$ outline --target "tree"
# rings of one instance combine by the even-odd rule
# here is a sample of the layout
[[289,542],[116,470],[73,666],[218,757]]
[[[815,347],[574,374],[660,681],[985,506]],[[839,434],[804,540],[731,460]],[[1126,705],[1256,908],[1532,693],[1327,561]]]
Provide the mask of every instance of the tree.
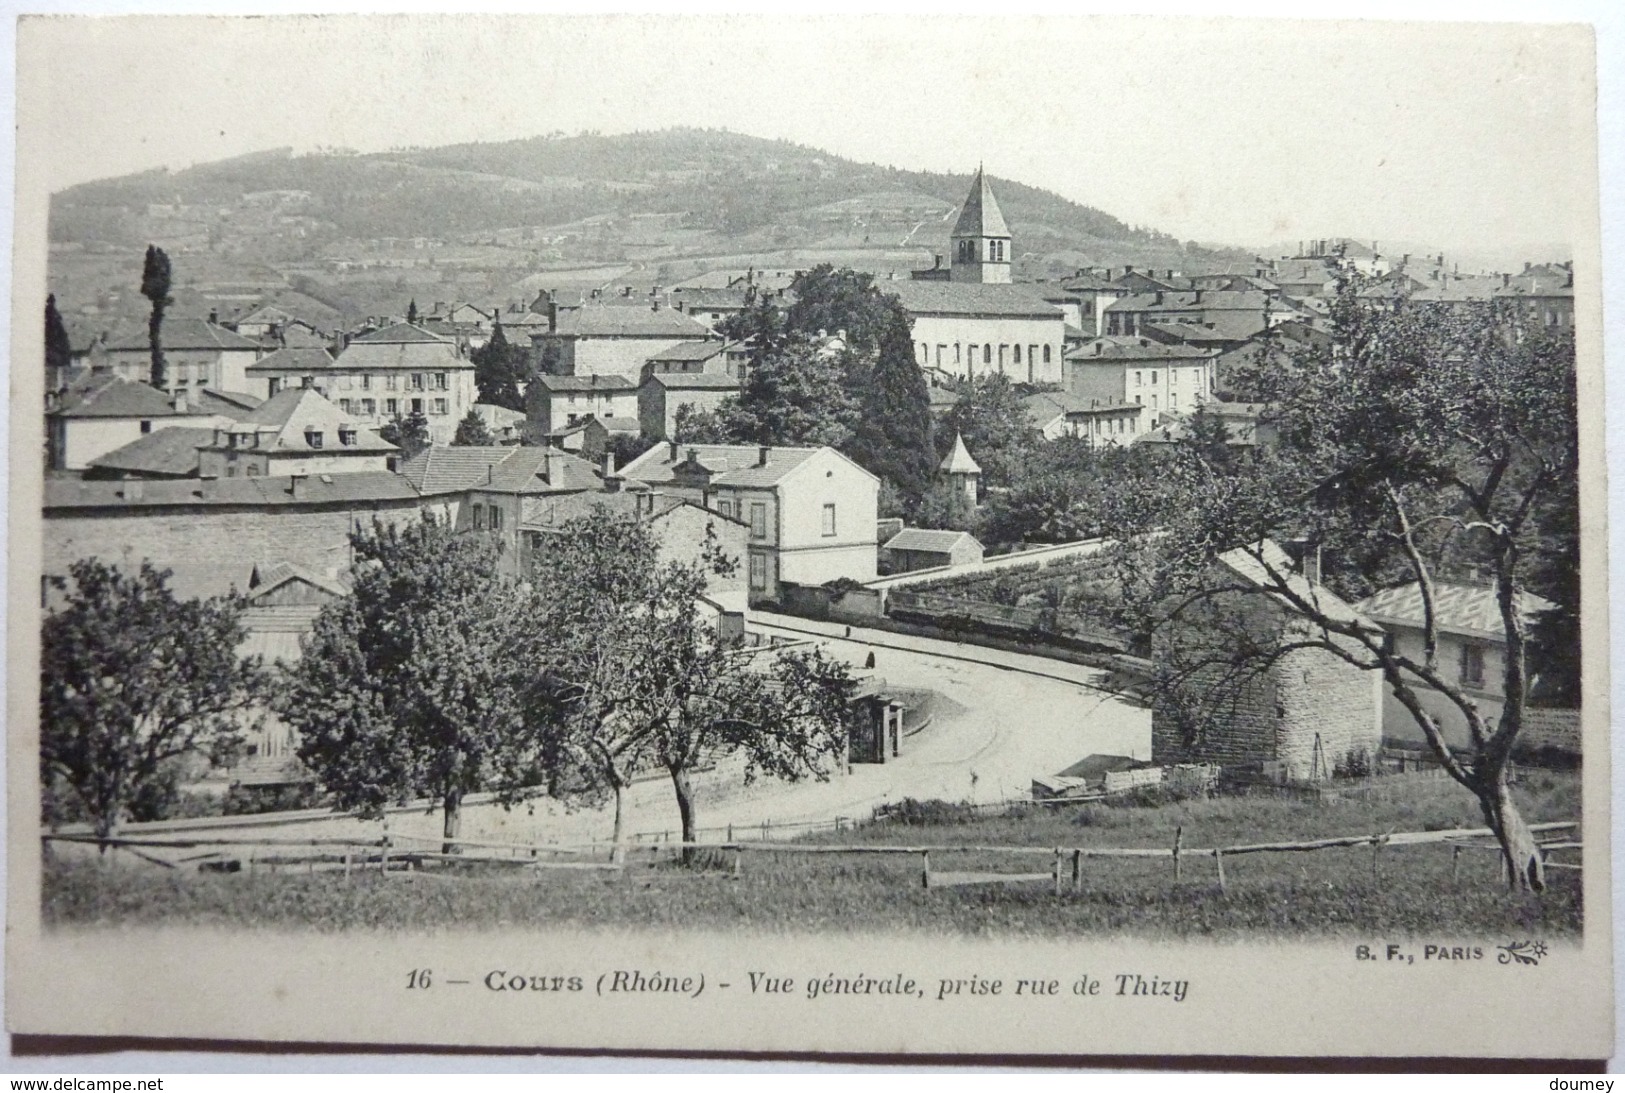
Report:
[[524,348],[510,344],[498,319],[488,341],[472,353],[471,358],[475,366],[475,378],[480,402],[492,404],[523,412],[525,408],[519,386],[527,380],[527,355]]
[[690,403],[681,403],[675,413],[671,439],[680,443],[729,444],[744,442],[732,433],[719,418],[715,411],[702,411]]
[[470,793],[492,791],[508,804],[536,791],[543,774],[530,667],[522,651],[534,643],[520,590],[497,572],[498,543],[486,535],[461,532],[428,514],[401,528],[380,523],[351,534],[356,576],[352,593],[326,606],[317,618],[300,660],[284,671],[275,706],[300,735],[298,754],[340,807],[376,817],[385,807],[427,797],[441,805],[445,853],[455,853],[463,800]]
[[[1122,498],[1113,519],[1118,533],[1147,547],[1138,586],[1155,627],[1170,634],[1210,632],[1212,640],[1186,640],[1171,674],[1216,667],[1236,676],[1264,667],[1295,649],[1315,649],[1381,674],[1450,777],[1474,794],[1505,855],[1511,885],[1544,888],[1541,854],[1509,791],[1508,769],[1527,705],[1529,624],[1523,595],[1560,547],[1540,525],[1556,523],[1576,474],[1574,354],[1572,336],[1510,337],[1506,317],[1492,306],[1444,308],[1404,300],[1368,306],[1352,281],[1342,285],[1333,306],[1334,340],[1328,349],[1307,349],[1285,363],[1263,362],[1249,383],[1272,403],[1282,445],[1221,473],[1207,464],[1198,446],[1181,448],[1163,478],[1180,497],[1155,515],[1137,514],[1133,498]],[[1504,648],[1503,711],[1496,723],[1440,659],[1439,580],[1468,566],[1489,574]],[[1414,654],[1315,595],[1264,543],[1268,539],[1303,541],[1322,554],[1327,584],[1353,601],[1377,587],[1415,583],[1423,606],[1423,650]],[[1287,636],[1260,642],[1232,605],[1241,596],[1286,606],[1304,622]],[[1465,746],[1455,747],[1418,696],[1421,689],[1434,691],[1459,712],[1468,729]],[[1250,559],[1256,580],[1248,589],[1215,577],[1214,558],[1229,550]]]
[[492,436],[484,420],[475,409],[471,409],[459,423],[452,441],[452,446],[494,446],[497,442]]
[[165,310],[173,301],[170,295],[171,283],[171,269],[169,256],[160,248],[150,244],[146,253],[140,292],[152,303],[148,327],[150,354],[150,381],[152,386],[161,390],[166,386],[166,361],[162,346],[161,331]]
[[111,836],[138,800],[158,789],[174,759],[232,745],[245,725],[244,716],[258,697],[261,675],[257,662],[237,656],[244,636],[237,599],[177,601],[167,585],[168,573],[144,561],[135,573],[91,558],[72,562],[69,580],[58,582],[68,595],[62,608],[47,616],[42,627],[41,775],[49,796],[54,782],[66,782],[101,838]]
[[404,418],[397,417],[379,428],[379,436],[386,441],[396,445],[401,451],[403,459],[409,459],[432,445],[427,419],[421,412],[415,411]]
[[48,375],[60,380],[71,366],[71,345],[68,333],[59,311],[53,294],[47,297],[44,320],[45,360]]
[[942,428],[936,435],[939,448],[938,457],[945,456],[956,432],[962,435],[967,446],[981,467],[983,484],[987,486],[1008,486],[1017,478],[1023,460],[1037,442],[1037,432],[1032,426],[1020,397],[1015,388],[1004,375],[995,373],[978,377],[968,382],[958,403],[945,415]]
[[750,369],[739,395],[722,401],[715,414],[724,433],[735,438],[735,442],[774,445],[826,445],[840,449],[852,438],[859,407],[848,392],[843,361],[829,359],[806,339],[793,339],[780,353],[768,357],[758,366]]
[[925,492],[914,512],[914,522],[918,527],[964,531],[975,531],[979,524],[977,508],[964,490],[947,481],[939,481]]
[[417,325],[419,321],[419,313],[415,298],[409,300],[409,305],[406,317],[406,322],[411,325]]
[[743,754],[747,779],[761,773],[784,778],[827,777],[831,760],[841,753],[853,683],[845,666],[814,649],[759,653],[726,641],[700,604],[710,575],[731,575],[738,561],[722,555],[711,533],[697,559],[660,561],[658,545],[645,522],[603,511],[566,523],[546,561],[549,578],[540,594],[548,641],[545,674],[557,714],[556,752],[573,774],[574,793],[588,797],[607,796],[614,802],[613,839],[617,861],[624,845],[623,794],[635,771],[657,763],[672,779],[685,842],[695,841],[697,811],[689,776],[703,759],[723,753]]

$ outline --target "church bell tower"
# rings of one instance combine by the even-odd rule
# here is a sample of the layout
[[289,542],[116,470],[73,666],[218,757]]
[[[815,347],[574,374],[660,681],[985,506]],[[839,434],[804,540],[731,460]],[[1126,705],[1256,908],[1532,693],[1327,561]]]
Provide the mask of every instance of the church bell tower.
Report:
[[1011,251],[1011,234],[984,173],[980,166],[950,238],[950,281],[1006,285],[1012,282]]

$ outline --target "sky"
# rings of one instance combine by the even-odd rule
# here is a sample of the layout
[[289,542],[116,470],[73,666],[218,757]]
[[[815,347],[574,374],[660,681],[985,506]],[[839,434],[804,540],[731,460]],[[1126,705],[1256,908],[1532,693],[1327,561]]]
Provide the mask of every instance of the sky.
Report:
[[[25,21],[19,32],[19,156],[36,155],[48,189],[159,166],[174,168],[267,148],[341,146],[365,151],[593,130],[609,133],[692,125],[788,139],[856,159],[908,168],[967,172],[981,161],[992,175],[1044,187],[1137,224],[1208,242],[1262,244],[1334,234],[1484,248],[1572,240],[1589,162],[1591,38],[1575,27],[1129,18],[580,17],[331,15],[250,19],[61,17]],[[28,144],[30,126],[51,138]]]

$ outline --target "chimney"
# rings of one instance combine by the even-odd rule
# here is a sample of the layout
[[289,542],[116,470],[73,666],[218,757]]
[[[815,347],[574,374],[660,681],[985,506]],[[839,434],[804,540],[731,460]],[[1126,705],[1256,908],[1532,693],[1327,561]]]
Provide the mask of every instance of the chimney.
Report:
[[565,453],[555,448],[549,448],[545,455],[544,473],[549,486],[557,486],[561,484],[564,465],[563,461]]
[[1154,300],[1156,305],[1162,305],[1164,296],[1163,291],[1159,290],[1155,292]]
[[1523,271],[1525,274],[1529,273],[1532,267],[1532,263],[1528,261],[1525,261]]
[[675,463],[678,461],[679,443],[676,439],[669,440],[669,455],[668,462]]
[[217,325],[219,320],[218,309],[211,308],[208,318],[209,325]]
[[290,493],[294,501],[305,501],[308,495],[307,486],[308,475],[301,473],[290,475]]
[[1194,291],[1194,302],[1198,304],[1202,302],[1203,290],[1199,288]]
[[1511,274],[1507,273],[1502,273],[1503,283],[1503,288],[1506,288],[1510,286],[1510,280]]
[[757,467],[764,467],[768,464],[771,450],[771,446],[763,445],[759,447]]
[[174,396],[173,403],[173,407],[177,413],[184,414],[188,412],[188,398],[186,390],[177,390]]
[[607,450],[602,454],[601,461],[601,468],[603,477],[606,482],[616,476],[616,462],[615,453],[611,450]]

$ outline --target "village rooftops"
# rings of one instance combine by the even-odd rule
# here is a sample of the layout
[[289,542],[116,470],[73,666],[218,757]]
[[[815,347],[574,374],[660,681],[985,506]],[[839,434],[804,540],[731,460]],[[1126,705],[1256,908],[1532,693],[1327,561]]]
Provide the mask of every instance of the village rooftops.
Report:
[[379,329],[354,337],[349,344],[443,344],[447,341],[418,325],[402,322],[387,325]]
[[[161,335],[163,348],[167,351],[232,350],[258,350],[259,343],[224,327],[203,319],[185,318],[170,318],[163,324]],[[107,349],[121,351],[134,351],[151,350],[145,331],[108,342]]]
[[1246,341],[1266,329],[1263,313],[1259,312],[1221,312],[1200,323],[1178,321],[1148,322],[1143,328],[1146,333],[1161,340],[1172,340],[1196,345],[1225,343]]
[[1084,363],[1135,360],[1167,361],[1171,359],[1190,360],[1195,359],[1206,360],[1218,355],[1218,350],[1181,344],[1164,344],[1145,337],[1125,336],[1104,336],[1093,340],[1069,352],[1065,357],[1068,362]]
[[878,285],[882,292],[895,296],[907,311],[917,314],[1018,318],[1060,319],[1064,314],[1060,308],[1046,301],[1041,287],[1029,284],[986,284],[970,282],[899,280]]
[[370,503],[417,500],[419,493],[406,478],[385,470],[348,473],[161,481],[108,481],[47,478],[42,509],[48,514],[54,511],[145,509],[206,506],[260,508],[299,505],[365,505]]
[[133,418],[148,419],[181,415],[185,412],[176,409],[169,396],[146,384],[109,375],[105,379],[93,376],[84,386],[71,388],[63,395],[59,406],[52,412],[54,416],[73,419],[88,418]]
[[889,550],[937,553],[949,553],[962,542],[966,540],[976,541],[970,533],[962,531],[913,528],[905,528],[883,544],[883,549]]
[[236,421],[259,407],[266,401],[257,395],[241,392],[227,391],[208,387],[191,389],[185,413],[193,415],[208,415],[223,416]]
[[1289,310],[1262,291],[1218,289],[1191,289],[1193,290],[1145,292],[1121,298],[1107,305],[1107,310],[1121,313],[1163,310],[1178,311],[1232,311],[1261,312],[1267,310],[1282,312]]
[[246,371],[250,374],[281,373],[314,373],[331,369],[335,361],[325,348],[305,347],[286,347],[273,352],[247,366]]
[[197,477],[200,465],[198,449],[211,445],[215,436],[215,429],[184,426],[171,426],[143,435],[125,445],[90,461],[90,467],[101,472],[175,478]]
[[673,300],[685,309],[728,310],[741,310],[748,305],[749,291],[742,287],[719,288],[698,286],[679,286],[672,290]]
[[702,362],[713,358],[727,349],[727,344],[719,340],[696,340],[681,343],[649,355],[647,359],[651,362]]
[[[230,438],[253,432],[256,447],[273,451],[306,453],[319,450],[345,453],[398,451],[397,446],[383,439],[373,430],[358,425],[355,420],[312,388],[290,388],[276,394],[253,411],[244,415],[231,427],[219,430],[221,437],[209,447],[219,449],[234,447]],[[335,442],[329,446],[323,442],[329,435]],[[348,443],[342,439],[345,433],[350,436]]]
[[[1487,585],[1435,581],[1432,588],[1434,612],[1438,628],[1441,632],[1499,641],[1506,639],[1495,588]],[[1413,583],[1381,591],[1361,602],[1357,608],[1378,623],[1390,626],[1423,628],[1425,620],[1424,606],[1419,584]],[[1538,614],[1555,608],[1555,604],[1532,593],[1522,592],[1518,601],[1520,611],[1526,621]]]
[[578,338],[609,337],[652,338],[671,338],[687,340],[704,340],[710,329],[697,320],[672,308],[655,308],[647,306],[609,306],[599,302],[569,309],[562,309],[558,312],[555,335]]
[[654,383],[667,388],[719,390],[738,390],[741,385],[741,377],[721,373],[677,372],[669,373],[657,372],[651,374],[645,382]]
[[399,473],[425,496],[462,492],[473,489],[490,492],[530,494],[600,490],[603,482],[593,464],[549,446],[433,446],[420,452],[401,466]]
[[459,357],[455,343],[414,325],[398,323],[367,334],[355,337],[339,355],[336,362],[343,369],[403,369],[432,370],[473,369],[473,362]]
[[710,485],[749,488],[771,488],[824,449],[815,447],[772,447],[749,445],[682,444],[677,442],[659,443],[626,465],[622,472],[623,478],[653,485],[669,485],[689,474],[706,474]]
[[1126,413],[1139,414],[1143,409],[1141,404],[1126,400],[1083,397],[1070,392],[1039,392],[1022,399],[1029,422],[1035,427],[1041,429],[1059,416],[1094,414],[1105,415]]
[[531,380],[532,384],[550,393],[574,393],[600,391],[605,392],[634,391],[638,385],[633,379],[617,374],[595,374],[586,375],[538,375]]

